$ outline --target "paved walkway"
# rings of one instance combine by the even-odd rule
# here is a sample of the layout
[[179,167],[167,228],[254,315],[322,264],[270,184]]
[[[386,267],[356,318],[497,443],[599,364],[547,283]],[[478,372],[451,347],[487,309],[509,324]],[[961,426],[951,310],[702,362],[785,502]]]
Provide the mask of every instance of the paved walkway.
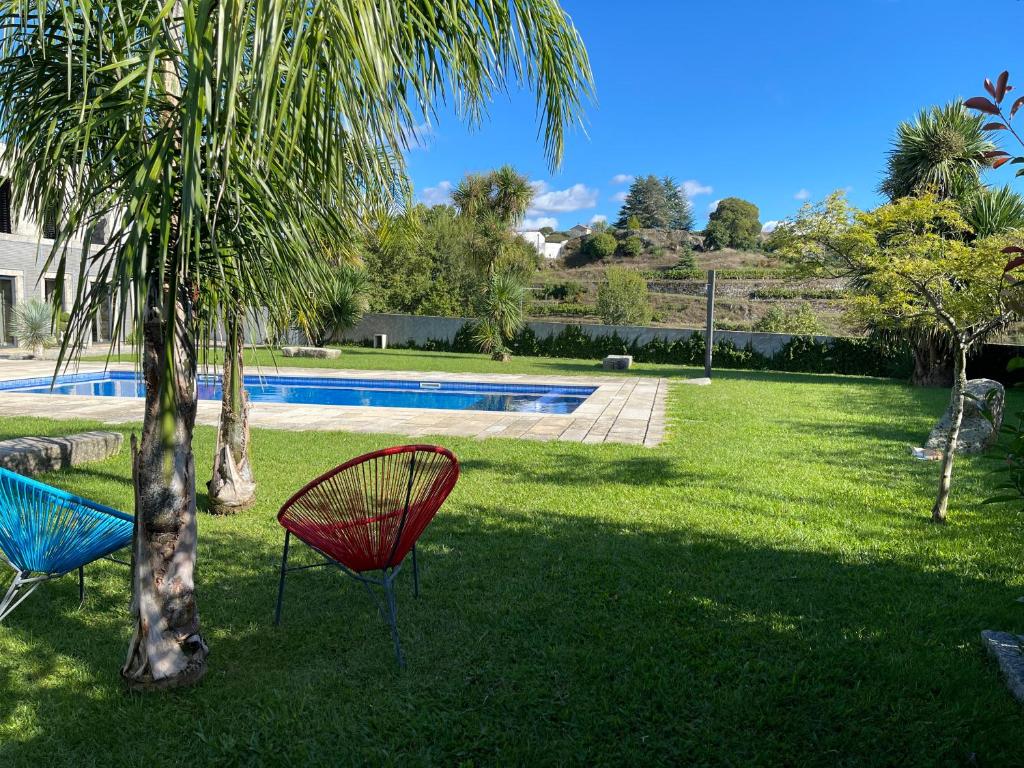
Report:
[[[569,377],[523,375],[376,371],[286,367],[272,373],[283,375],[347,378],[549,384],[597,387],[596,391],[571,414],[433,410],[426,409],[251,403],[250,424],[254,427],[294,430],[330,430],[399,434],[414,437],[433,435],[559,440],[589,443],[621,443],[654,446],[664,439],[666,379],[615,376]],[[109,423],[141,422],[143,407],[141,398],[46,395],[0,391],[0,414],[35,416],[60,419],[82,418]],[[0,380],[47,376],[53,373],[53,361],[0,361]],[[220,401],[199,400],[197,423],[212,425],[218,424]],[[81,363],[70,372],[95,372],[104,370],[103,363]],[[111,364],[109,370],[133,370],[130,364]]]

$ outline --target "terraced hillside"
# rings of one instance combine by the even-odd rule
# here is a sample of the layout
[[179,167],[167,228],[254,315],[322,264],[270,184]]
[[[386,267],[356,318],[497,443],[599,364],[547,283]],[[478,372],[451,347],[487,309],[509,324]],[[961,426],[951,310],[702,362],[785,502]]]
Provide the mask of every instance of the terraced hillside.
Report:
[[[702,327],[705,313],[705,271],[712,268],[719,271],[716,295],[717,326],[724,329],[746,330],[793,322],[798,313],[805,323],[809,312],[813,314],[821,334],[850,335],[856,332],[844,319],[843,304],[846,293],[843,281],[798,279],[771,253],[728,250],[705,252],[699,250],[700,238],[687,233],[658,230],[640,230],[637,236],[644,242],[644,251],[637,257],[623,256],[621,251],[606,259],[592,260],[586,255],[579,239],[569,241],[559,258],[546,263],[538,273],[534,285],[535,301],[530,313],[538,318],[585,322],[600,322],[595,310],[597,288],[609,266],[623,266],[643,272],[647,278],[655,313],[654,325],[677,327]],[[771,327],[763,329],[782,331],[788,328]]]

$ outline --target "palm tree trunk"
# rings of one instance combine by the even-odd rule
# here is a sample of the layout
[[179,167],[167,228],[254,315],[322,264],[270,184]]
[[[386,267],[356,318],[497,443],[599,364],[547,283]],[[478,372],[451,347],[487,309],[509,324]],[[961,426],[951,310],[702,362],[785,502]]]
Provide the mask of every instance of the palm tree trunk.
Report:
[[[176,687],[196,682],[205,674],[208,649],[202,638],[193,580],[196,553],[196,506],[194,460],[191,445],[197,406],[196,352],[189,329],[190,300],[185,288],[179,288],[170,313],[160,306],[159,291],[151,289],[144,327],[143,370],[146,392],[141,444],[133,450],[133,475],[136,498],[136,517],[133,550],[133,593],[131,610],[136,624],[122,675],[129,688],[140,690]],[[169,343],[164,327],[168,313],[175,331]]]
[[913,346],[914,369],[911,382],[916,386],[951,387],[953,377],[948,352],[941,336],[935,333],[926,332],[920,334],[914,339]]
[[254,504],[256,486],[252,471],[249,453],[250,434],[248,422],[248,399],[244,384],[243,352],[244,344],[243,318],[236,312],[232,312],[227,321],[222,384],[222,407],[212,477],[208,484],[210,512],[214,514],[233,514]]
[[948,500],[950,491],[953,462],[964,410],[964,401],[967,381],[966,374],[966,364],[967,348],[957,339],[954,343],[954,377],[950,403],[952,418],[943,457],[938,494],[932,510],[932,522],[941,523],[946,522]]

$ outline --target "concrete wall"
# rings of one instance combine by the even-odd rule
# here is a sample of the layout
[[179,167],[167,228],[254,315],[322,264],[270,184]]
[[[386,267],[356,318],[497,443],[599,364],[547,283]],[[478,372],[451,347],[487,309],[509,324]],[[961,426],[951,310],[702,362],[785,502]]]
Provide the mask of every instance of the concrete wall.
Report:
[[[371,340],[375,334],[384,333],[388,335],[389,344],[397,346],[407,345],[411,342],[421,346],[430,340],[450,341],[469,319],[444,317],[368,313],[359,324],[343,334],[341,340],[358,343]],[[658,338],[670,341],[687,338],[695,333],[703,335],[701,330],[634,326],[615,326],[595,324],[576,324],[590,337],[609,336],[615,333],[628,343],[635,341],[641,345]],[[715,331],[715,341],[731,341],[740,349],[750,344],[754,350],[767,356],[773,356],[793,337],[787,334],[761,333],[729,331]],[[563,323],[534,321],[527,324],[541,338],[560,334],[569,324]],[[825,340],[830,337],[818,336],[817,340]]]

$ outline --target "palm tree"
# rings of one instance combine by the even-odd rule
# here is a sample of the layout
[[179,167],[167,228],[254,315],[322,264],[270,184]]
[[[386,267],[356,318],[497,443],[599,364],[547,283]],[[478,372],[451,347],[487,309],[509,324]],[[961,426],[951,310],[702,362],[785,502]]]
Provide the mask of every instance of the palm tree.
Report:
[[943,106],[935,106],[921,111],[913,122],[900,122],[888,157],[886,174],[878,189],[892,200],[931,191],[941,199],[948,198],[966,200],[980,187],[980,172],[991,164],[985,153],[995,151],[995,145],[987,139],[983,129],[984,117],[969,112],[960,101]]
[[527,178],[508,164],[484,174],[467,174],[452,193],[452,200],[460,214],[478,219],[491,218],[505,228],[515,227],[522,221],[533,199],[534,190]]
[[60,357],[75,349],[108,293],[116,295],[115,336],[131,326],[141,328],[145,406],[142,435],[132,461],[137,500],[132,612],[136,626],[122,674],[130,688],[165,688],[194,682],[205,673],[208,648],[201,632],[193,577],[196,561],[195,471],[191,444],[197,404],[197,352],[228,313],[300,307],[310,287],[326,280],[319,244],[353,236],[368,213],[395,202],[406,190],[401,153],[408,145],[417,119],[454,91],[464,116],[475,121],[508,76],[535,87],[548,160],[560,161],[565,132],[591,90],[589,66],[579,34],[554,0],[453,0],[443,6],[406,0],[351,0],[343,4],[278,0],[128,0],[115,4],[46,4],[33,0],[0,0],[0,54],[5,64],[0,70],[0,163],[11,170],[15,213],[61,210],[47,267],[56,270],[62,293],[68,247],[75,234],[107,221],[110,240],[87,256],[93,282],[80,280]]

